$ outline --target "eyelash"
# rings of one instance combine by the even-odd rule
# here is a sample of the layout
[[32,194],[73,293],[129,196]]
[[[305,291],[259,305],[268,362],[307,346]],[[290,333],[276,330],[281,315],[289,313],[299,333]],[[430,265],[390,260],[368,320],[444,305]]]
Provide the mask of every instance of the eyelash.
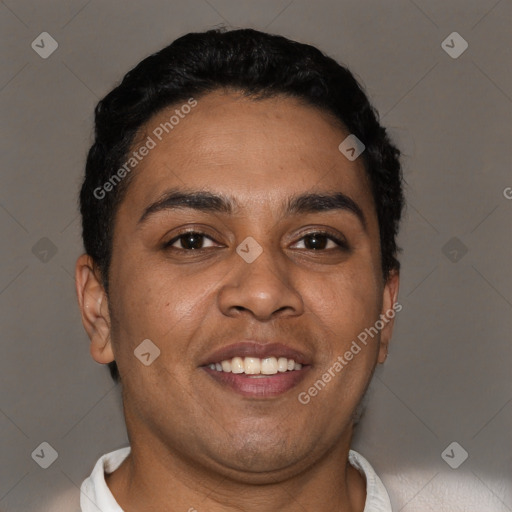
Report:
[[[317,230],[303,234],[299,240],[301,240],[309,236],[316,235],[326,236],[330,240],[336,243],[339,247],[332,249],[304,249],[310,252],[326,252],[336,250],[346,251],[350,249],[347,242],[327,231]],[[202,232],[194,230],[190,230],[188,231],[184,231],[180,233],[168,242],[164,243],[164,249],[176,250],[176,251],[192,253],[199,253],[207,250],[211,248],[189,249],[185,249],[172,247],[172,245],[186,235],[192,234],[201,236],[207,238],[212,241],[216,242],[213,238]]]

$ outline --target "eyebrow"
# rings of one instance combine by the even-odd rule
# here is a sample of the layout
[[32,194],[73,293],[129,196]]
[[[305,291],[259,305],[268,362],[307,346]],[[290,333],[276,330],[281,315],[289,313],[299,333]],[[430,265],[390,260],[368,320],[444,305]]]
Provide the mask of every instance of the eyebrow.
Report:
[[[191,209],[207,213],[216,213],[234,215],[239,211],[240,207],[237,201],[231,197],[202,190],[186,190],[174,188],[166,192],[155,202],[146,207],[138,222],[138,225],[145,223],[151,216],[161,211],[170,211],[180,209]],[[293,196],[288,199],[285,205],[284,214],[286,216],[335,211],[346,211],[355,215],[366,231],[367,227],[366,219],[361,208],[353,199],[341,192],[332,193],[307,193]]]

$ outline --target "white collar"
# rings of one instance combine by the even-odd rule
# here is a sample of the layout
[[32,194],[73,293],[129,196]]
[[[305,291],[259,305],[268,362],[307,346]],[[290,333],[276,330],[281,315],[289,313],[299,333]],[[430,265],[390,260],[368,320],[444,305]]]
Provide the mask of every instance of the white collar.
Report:
[[[97,462],[90,476],[84,480],[81,486],[80,504],[82,512],[123,512],[107,485],[105,479],[105,473],[110,473],[116,470],[131,451],[132,447],[128,446],[103,455]],[[382,482],[368,461],[356,451],[350,449],[348,459],[350,464],[354,467],[365,477],[367,493],[364,512],[392,512],[389,496]]]

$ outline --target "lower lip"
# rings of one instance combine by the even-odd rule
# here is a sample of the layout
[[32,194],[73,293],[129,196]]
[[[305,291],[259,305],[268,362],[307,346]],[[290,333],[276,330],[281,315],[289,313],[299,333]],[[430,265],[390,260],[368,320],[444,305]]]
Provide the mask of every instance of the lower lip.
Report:
[[310,368],[310,365],[305,365],[299,370],[289,371],[261,377],[255,377],[244,374],[234,374],[230,372],[222,372],[206,367],[202,367],[211,377],[221,384],[246,397],[256,397],[263,398],[275,396],[285,393],[299,384],[304,379]]

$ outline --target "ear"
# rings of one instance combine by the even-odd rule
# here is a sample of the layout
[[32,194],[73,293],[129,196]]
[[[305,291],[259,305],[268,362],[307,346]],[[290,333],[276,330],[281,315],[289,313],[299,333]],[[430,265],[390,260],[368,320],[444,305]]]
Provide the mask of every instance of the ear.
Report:
[[112,347],[111,338],[110,319],[108,307],[108,300],[99,276],[96,272],[96,268],[93,258],[86,254],[82,254],[77,260],[75,270],[75,277],[76,289],[83,325],[91,341],[90,350],[93,359],[99,363],[105,364],[111,362],[115,359]]
[[393,270],[389,273],[383,292],[382,310],[381,312],[380,319],[384,324],[380,334],[380,344],[378,358],[378,363],[384,363],[388,353],[389,343],[391,339],[394,325],[394,320],[397,313],[402,309],[402,305],[397,302],[399,286],[399,274],[398,270]]

